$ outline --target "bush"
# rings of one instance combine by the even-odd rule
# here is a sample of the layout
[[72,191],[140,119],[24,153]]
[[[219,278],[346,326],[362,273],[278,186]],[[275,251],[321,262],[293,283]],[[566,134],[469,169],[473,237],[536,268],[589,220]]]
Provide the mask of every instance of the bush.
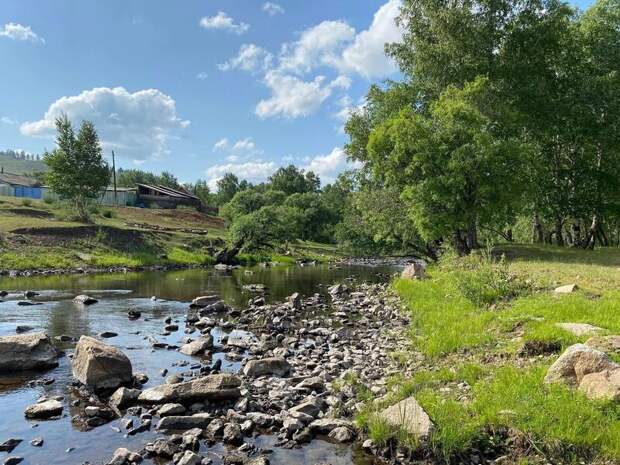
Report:
[[21,204],[26,207],[30,207],[32,204],[32,200],[28,198],[23,198]]
[[49,196],[45,196],[44,198],[43,196],[43,202],[49,205],[51,205],[55,203],[55,199],[54,198]]
[[108,209],[104,209],[101,214],[104,218],[108,218],[108,219],[117,217],[116,216],[116,212],[114,210]]

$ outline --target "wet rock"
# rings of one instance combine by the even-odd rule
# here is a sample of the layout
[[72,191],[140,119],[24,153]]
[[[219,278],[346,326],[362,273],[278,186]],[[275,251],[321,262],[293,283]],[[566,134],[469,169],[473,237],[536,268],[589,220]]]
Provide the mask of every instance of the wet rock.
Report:
[[0,337],[0,372],[6,372],[39,369],[44,369],[58,366],[57,357],[57,352],[51,343],[50,339],[46,333],[32,333],[30,334],[4,336]]
[[410,434],[420,439],[427,439],[433,427],[432,423],[428,415],[418,403],[414,397],[409,397],[385,409],[379,413],[379,417],[391,425],[397,427],[402,428]]
[[24,294],[23,294],[26,299],[30,299],[35,297],[39,295],[39,293],[38,292],[27,290],[29,291],[25,291]]
[[168,416],[161,418],[156,428],[158,430],[188,430],[196,428],[200,428],[203,429],[208,427],[211,422],[212,418],[209,414],[203,413],[199,413],[189,416]]
[[582,344],[576,344],[569,347],[551,366],[548,370],[544,380],[547,383],[563,383],[573,387],[577,387],[585,375],[592,373],[597,373],[606,370],[614,370],[620,367],[617,363],[613,362],[606,354]]
[[128,314],[128,318],[131,320],[135,320],[140,318],[141,316],[141,312],[136,310],[129,310],[127,314]]
[[326,408],[326,403],[321,399],[317,397],[312,397],[288,410],[293,413],[298,412],[308,415],[315,418]]
[[225,425],[223,432],[223,439],[224,443],[237,445],[243,443],[243,436],[239,425],[235,423],[229,423]]
[[158,410],[157,413],[158,416],[162,417],[180,415],[186,412],[186,408],[182,404],[172,403],[162,405]]
[[98,300],[91,297],[87,295],[77,295],[73,300],[74,303],[85,305],[92,305],[98,302]]
[[112,389],[131,382],[133,378],[131,361],[119,349],[87,336],[82,336],[77,344],[72,362],[74,377],[83,384],[94,389]]
[[191,306],[199,308],[204,308],[214,304],[222,300],[218,296],[214,295],[209,295],[211,296],[203,296],[197,297],[192,301]]
[[243,461],[243,465],[270,465],[270,462],[267,457],[263,456],[260,456],[252,458]]
[[20,463],[24,460],[24,458],[19,456],[9,456],[11,457],[7,457],[4,461],[4,465],[16,465]]
[[219,419],[215,419],[206,427],[205,433],[209,438],[214,439],[219,437],[222,435],[225,425],[223,421]]
[[196,355],[203,354],[210,349],[213,348],[213,337],[209,334],[182,346],[180,350],[181,353],[192,356]]
[[41,302],[23,301],[18,301],[17,305],[20,306],[33,306],[42,305],[42,303]]
[[325,389],[325,385],[323,380],[319,377],[311,377],[303,380],[294,387],[297,389],[303,389],[312,391],[321,392]]
[[312,431],[318,434],[329,434],[333,430],[340,427],[351,428],[353,427],[352,423],[348,421],[340,419],[328,418],[323,418],[312,421],[309,426]]
[[565,285],[555,288],[554,292],[557,294],[566,294],[575,292],[578,288],[577,284],[567,284],[569,285]]
[[329,437],[339,443],[347,443],[353,441],[355,435],[353,431],[349,428],[345,426],[340,426],[335,428],[329,433]]
[[620,401],[620,367],[613,370],[605,370],[595,373],[590,373],[582,377],[578,390],[584,392],[587,397],[591,399],[601,400]]
[[295,292],[287,298],[287,299],[289,303],[293,308],[297,310],[301,309],[302,305],[302,301],[301,297],[299,293]]
[[28,332],[34,329],[32,326],[24,325],[18,325],[16,328],[15,332],[19,334],[23,333]]
[[50,399],[28,406],[24,413],[27,418],[32,419],[45,419],[61,415],[63,410],[63,404],[57,400]]
[[184,378],[179,374],[176,373],[166,377],[165,382],[167,384],[176,384],[182,382],[183,382]]
[[343,284],[339,284],[332,286],[328,289],[328,293],[333,297],[335,296],[339,296],[347,292],[347,287]]
[[602,328],[584,323],[556,323],[556,326],[577,336],[583,336],[594,335],[599,332],[604,330]]
[[131,451],[125,448],[119,448],[115,450],[112,460],[106,465],[123,465],[136,464],[142,462],[143,458],[140,454]]
[[169,385],[161,385],[143,391],[139,397],[139,401],[145,403],[160,403],[181,402],[205,400],[231,400],[240,397],[240,388],[241,382],[239,378],[230,374],[218,374],[203,377],[181,383]]
[[188,450],[189,451],[185,451],[178,461],[175,462],[175,465],[201,465],[203,457],[193,452]]
[[30,442],[30,444],[34,447],[42,447],[44,443],[44,439],[41,437],[34,437]]
[[175,454],[179,452],[179,447],[171,441],[167,439],[163,438],[159,438],[152,443],[146,444],[145,449],[149,455],[171,459]]
[[118,336],[118,333],[110,331],[106,331],[99,333],[99,337],[104,338],[112,338]]
[[0,451],[9,453],[13,451],[22,441],[22,439],[16,439],[12,438],[7,440],[0,444]]
[[286,376],[291,370],[291,366],[284,358],[276,357],[271,358],[257,359],[249,360],[244,367],[243,371],[246,376],[253,377],[266,376],[264,375]]
[[414,262],[414,263],[407,265],[401,274],[401,278],[408,279],[423,279],[425,276],[426,268],[426,264],[423,262]]
[[113,393],[109,400],[110,405],[118,409],[125,408],[137,402],[139,396],[141,391],[137,389],[132,389],[124,387],[120,387]]

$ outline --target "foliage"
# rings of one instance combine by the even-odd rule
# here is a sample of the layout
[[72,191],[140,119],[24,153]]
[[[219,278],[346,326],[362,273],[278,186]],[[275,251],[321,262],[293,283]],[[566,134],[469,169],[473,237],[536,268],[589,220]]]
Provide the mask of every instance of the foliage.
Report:
[[181,187],[176,177],[172,173],[165,171],[159,175],[137,169],[125,169],[119,168],[117,171],[117,186],[121,187],[134,188],[137,184],[160,185],[171,188],[178,189]]
[[232,173],[226,173],[222,178],[217,181],[217,190],[216,201],[218,206],[221,206],[231,201],[235,194],[241,191],[248,189],[251,185],[245,180],[239,180],[237,176]]
[[84,221],[88,219],[88,206],[100,196],[102,191],[107,187],[110,177],[110,170],[103,156],[101,146],[93,124],[87,121],[82,122],[79,132],[75,135],[71,124],[65,114],[56,120],[57,136],[57,148],[53,151],[44,153],[44,162],[50,167],[50,172],[46,174],[46,181],[53,190],[57,194],[63,199],[70,200],[74,205],[80,218]]
[[230,229],[230,239],[235,244],[239,244],[243,251],[251,251],[270,246],[275,243],[283,243],[295,239],[294,229],[291,219],[294,214],[289,207],[265,206],[257,210],[238,218],[232,225]]
[[301,193],[318,192],[320,185],[320,181],[317,175],[311,171],[304,173],[304,171],[297,168],[293,165],[288,165],[288,166],[280,168],[269,178],[269,182],[273,190],[284,192],[287,195],[291,195],[297,193]]

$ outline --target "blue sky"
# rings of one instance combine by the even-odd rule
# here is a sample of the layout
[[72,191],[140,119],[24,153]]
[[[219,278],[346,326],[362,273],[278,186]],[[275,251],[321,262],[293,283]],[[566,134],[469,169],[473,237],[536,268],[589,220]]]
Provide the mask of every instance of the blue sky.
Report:
[[[173,172],[182,181],[215,180],[228,170],[253,181],[260,181],[279,166],[290,163],[318,172],[327,182],[347,166],[341,149],[347,138],[342,132],[343,117],[358,104],[371,83],[398,76],[393,64],[381,54],[384,42],[397,40],[399,32],[393,21],[400,0],[183,0],[1,0],[0,13],[0,148],[22,149],[36,154],[53,147],[53,118],[63,110],[75,123],[88,118],[96,123],[107,155],[114,148],[119,166]],[[580,0],[577,5],[584,9],[590,1]]]

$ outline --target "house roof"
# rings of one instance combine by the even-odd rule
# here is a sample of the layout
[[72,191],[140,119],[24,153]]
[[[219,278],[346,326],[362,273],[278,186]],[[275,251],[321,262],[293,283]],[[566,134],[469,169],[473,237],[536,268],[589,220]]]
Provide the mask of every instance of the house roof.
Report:
[[186,192],[185,192],[160,185],[155,186],[153,185],[142,184],[138,183],[137,186],[157,192],[163,195],[175,198],[188,198],[197,200],[201,200],[199,198]]
[[41,184],[36,178],[8,173],[4,172],[5,173],[0,173],[0,182],[6,183],[12,185],[22,186],[29,187],[40,187]]

